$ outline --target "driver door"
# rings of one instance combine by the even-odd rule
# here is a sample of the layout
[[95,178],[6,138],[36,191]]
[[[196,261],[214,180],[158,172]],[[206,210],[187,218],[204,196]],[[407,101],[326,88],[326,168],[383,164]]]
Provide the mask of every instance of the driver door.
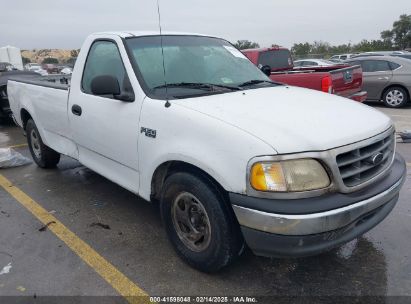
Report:
[[[92,80],[99,76],[112,76],[118,81],[122,95],[134,96],[133,89],[118,46],[116,40],[95,40],[91,45],[84,65],[84,69],[79,88],[73,88],[70,96],[68,113],[74,140],[78,147],[79,159],[81,163],[111,180],[136,193],[138,192],[139,179],[138,168],[138,135],[139,113],[142,100],[120,100],[114,96],[100,96],[93,94],[91,87]],[[126,56],[123,60],[129,60]]]

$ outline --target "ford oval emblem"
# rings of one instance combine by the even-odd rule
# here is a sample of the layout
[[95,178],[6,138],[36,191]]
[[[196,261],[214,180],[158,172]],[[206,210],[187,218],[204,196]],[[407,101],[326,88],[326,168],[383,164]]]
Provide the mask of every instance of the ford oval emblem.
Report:
[[381,161],[382,163],[384,157],[383,153],[378,153],[374,155],[371,158],[371,163],[376,166],[380,164],[381,164]]

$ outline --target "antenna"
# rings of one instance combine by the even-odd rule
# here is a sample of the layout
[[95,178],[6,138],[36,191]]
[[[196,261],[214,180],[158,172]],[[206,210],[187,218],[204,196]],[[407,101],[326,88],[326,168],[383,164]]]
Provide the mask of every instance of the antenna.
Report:
[[168,107],[171,105],[168,99],[168,91],[166,79],[166,75],[165,62],[163,44],[163,38],[162,34],[161,19],[160,6],[159,1],[161,0],[157,0],[158,19],[160,35],[160,41],[161,47],[162,59],[163,69],[164,81],[166,96],[166,100],[165,107],[169,108]]

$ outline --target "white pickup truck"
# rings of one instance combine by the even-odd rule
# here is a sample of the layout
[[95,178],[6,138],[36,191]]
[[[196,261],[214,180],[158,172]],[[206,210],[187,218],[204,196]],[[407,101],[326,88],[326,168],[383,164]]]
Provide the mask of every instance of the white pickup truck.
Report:
[[17,78],[8,82],[8,94],[15,120],[25,131],[33,159],[42,168],[56,167],[63,153],[148,201],[159,202],[163,220],[169,239],[179,255],[192,266],[206,272],[217,271],[241,254],[246,243],[257,255],[280,257],[297,257],[317,254],[343,244],[365,233],[384,219],[394,207],[406,175],[405,161],[395,152],[395,134],[393,124],[387,116],[367,106],[333,95],[274,83],[227,41],[214,37],[177,33],[109,32],[90,35],[81,49],[71,80],[45,77]]

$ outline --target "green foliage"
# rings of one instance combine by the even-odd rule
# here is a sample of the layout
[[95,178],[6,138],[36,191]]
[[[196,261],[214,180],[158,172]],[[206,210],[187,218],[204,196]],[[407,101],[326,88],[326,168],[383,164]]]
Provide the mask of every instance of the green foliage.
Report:
[[59,63],[58,59],[50,57],[46,58],[42,61],[42,64],[57,64]]
[[69,66],[74,66],[75,63],[77,59],[77,57],[71,57],[67,59],[65,63],[66,64]]
[[326,42],[318,41],[311,43],[306,42],[304,43],[295,43],[291,49],[291,51],[296,58],[311,57],[309,58],[318,57],[330,57],[336,54],[364,52],[379,51],[386,51],[400,49],[411,48],[411,15],[401,15],[399,20],[393,23],[393,29],[381,32],[381,40],[363,40],[356,44],[345,44],[333,46]]
[[23,64],[24,65],[31,62],[29,58],[22,56],[22,60]]
[[233,44],[236,48],[242,50],[244,49],[259,48],[259,44],[251,41],[245,40],[238,40],[237,42]]
[[394,22],[392,30],[386,30],[381,33],[381,38],[385,41],[389,42],[399,49],[405,49],[411,47],[411,15],[402,14],[398,20]]
[[307,43],[297,43],[292,46],[291,51],[297,58],[308,56],[312,51],[312,46],[310,43],[306,42]]

